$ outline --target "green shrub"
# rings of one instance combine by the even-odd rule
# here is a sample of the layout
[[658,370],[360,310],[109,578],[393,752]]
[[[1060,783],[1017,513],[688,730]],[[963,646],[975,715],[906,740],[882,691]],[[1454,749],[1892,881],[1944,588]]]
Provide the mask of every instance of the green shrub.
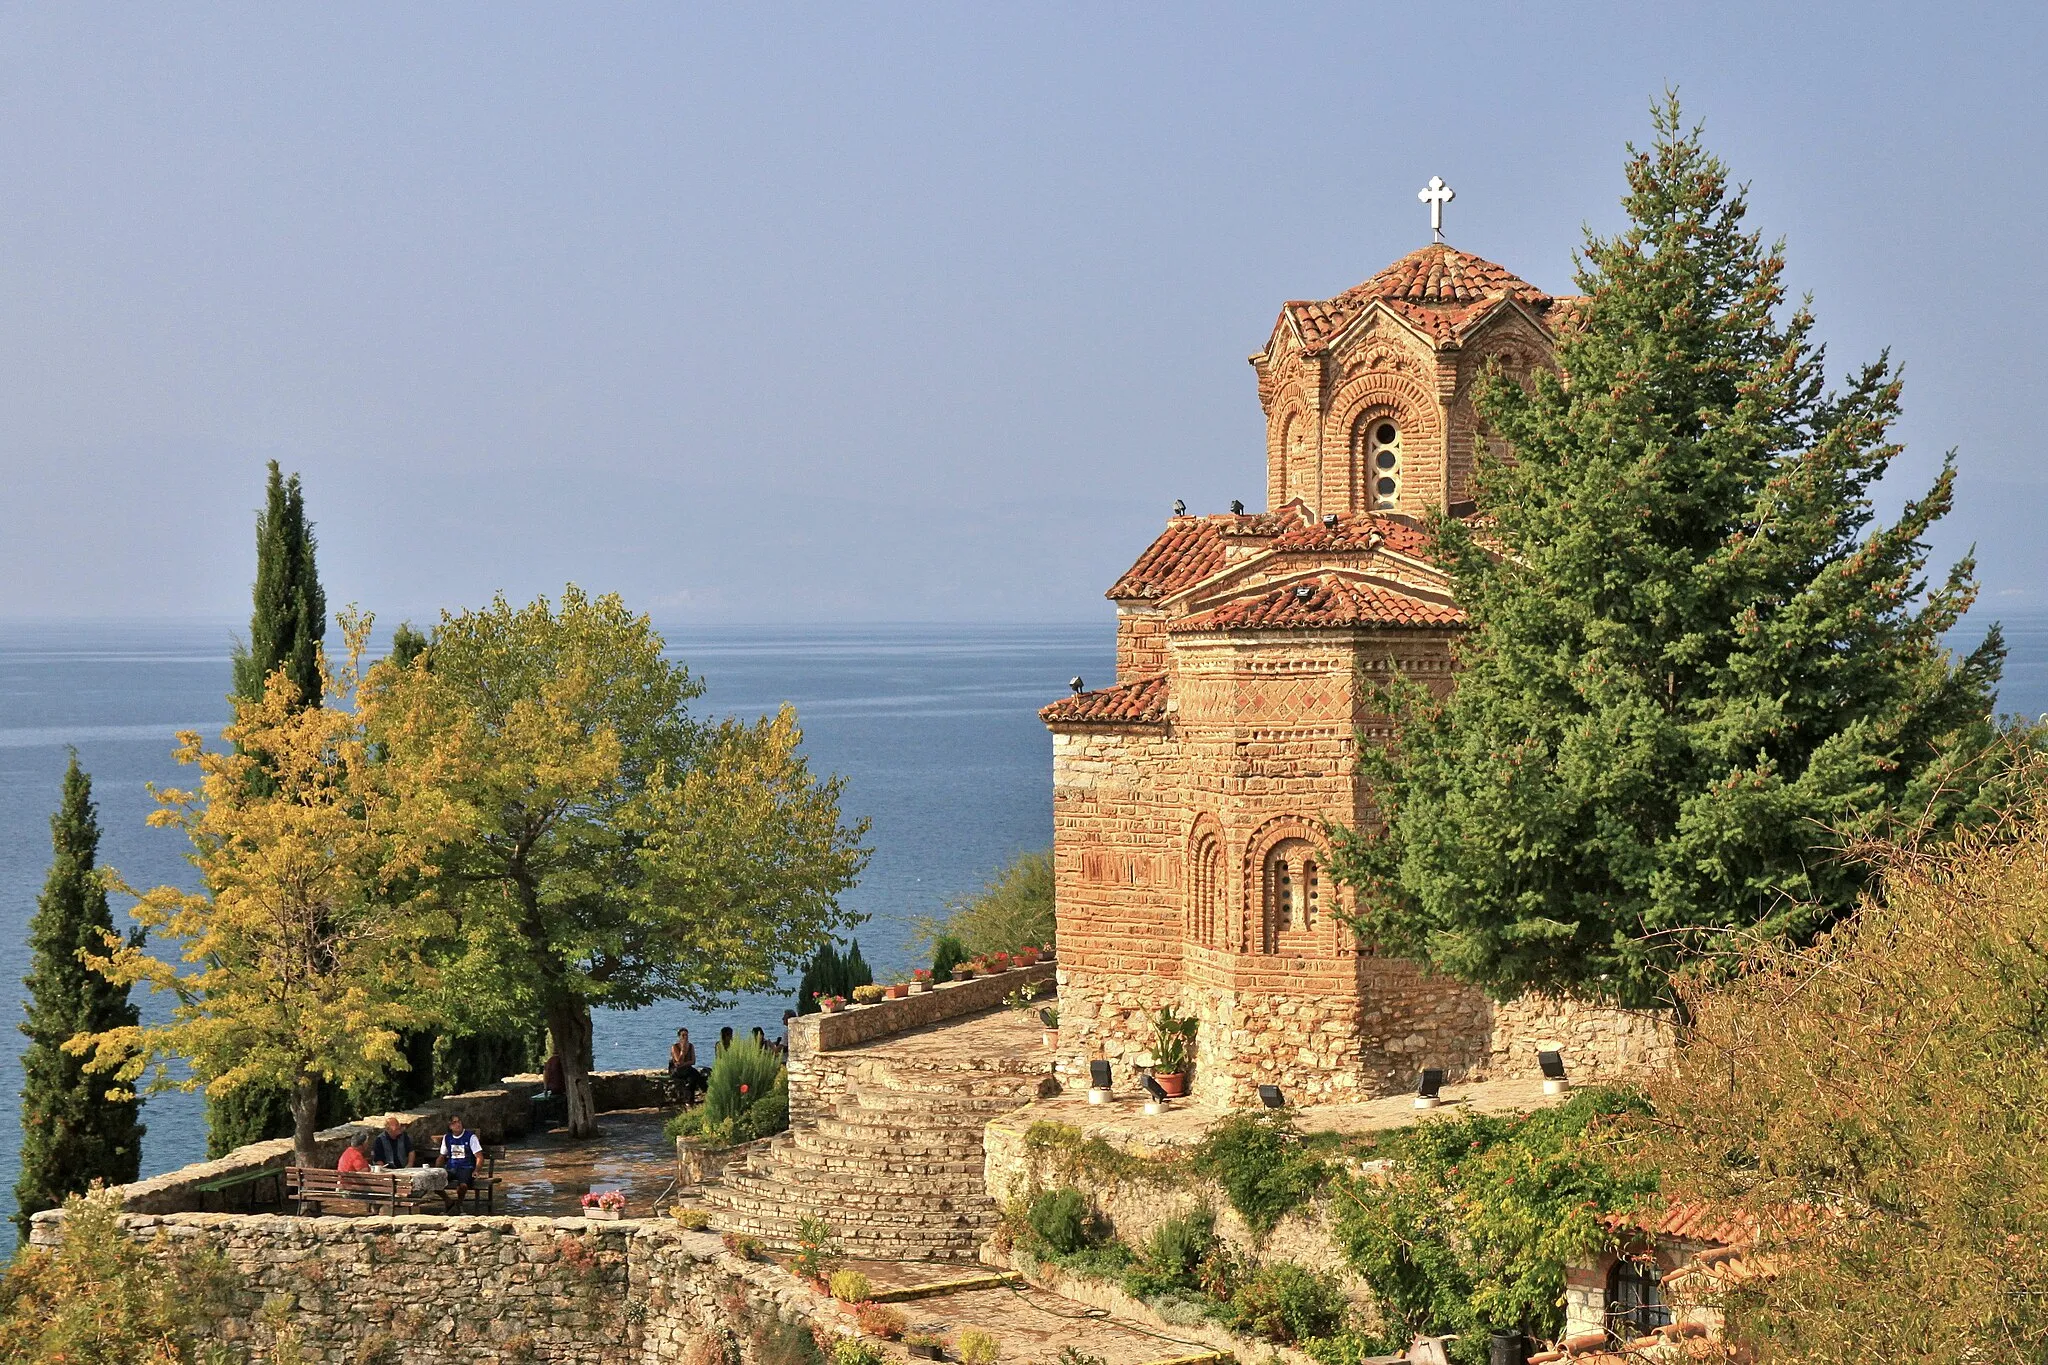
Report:
[[833,1365],[889,1365],[889,1356],[877,1343],[860,1337],[842,1337],[835,1343],[832,1353]]
[[864,1302],[871,1297],[872,1289],[870,1278],[858,1270],[841,1270],[833,1273],[829,1280],[829,1290],[832,1297],[841,1303],[856,1304]]
[[782,1072],[782,1061],[773,1049],[764,1046],[749,1035],[738,1037],[717,1056],[707,1081],[703,1106],[707,1123],[715,1124],[730,1118],[735,1119],[774,1088]]
[[1042,1191],[1033,1197],[1029,1206],[1028,1223],[1037,1241],[1046,1249],[1060,1255],[1070,1255],[1092,1246],[1097,1241],[1088,1201],[1080,1191],[1072,1187],[1064,1187],[1054,1190]]
[[800,1324],[784,1320],[770,1312],[762,1312],[752,1320],[750,1335],[755,1365],[825,1365],[825,1359],[812,1332]]
[[1218,1182],[1231,1204],[1257,1236],[1264,1237],[1286,1215],[1311,1200],[1329,1176],[1329,1167],[1304,1145],[1284,1114],[1237,1114],[1218,1122],[1196,1152],[1195,1173]]
[[953,1349],[962,1365],[994,1365],[1000,1356],[1000,1344],[997,1338],[985,1331],[971,1328],[960,1332]]
[[950,980],[954,968],[969,959],[970,955],[961,941],[953,936],[942,934],[935,939],[932,969],[934,983]]
[[1238,1287],[1228,1306],[1228,1320],[1234,1328],[1253,1332],[1271,1341],[1283,1343],[1336,1336],[1343,1328],[1349,1305],[1335,1277],[1318,1275],[1294,1263],[1278,1262],[1261,1267]]
[[803,974],[798,989],[797,1009],[800,1014],[818,1011],[817,996],[850,997],[856,988],[873,982],[872,972],[861,953],[858,942],[854,941],[843,955],[835,944],[828,942],[821,947]]
[[1143,1252],[1142,1264],[1125,1277],[1125,1291],[1143,1299],[1200,1289],[1200,1268],[1215,1246],[1213,1211],[1203,1207],[1179,1218],[1167,1219],[1155,1228]]

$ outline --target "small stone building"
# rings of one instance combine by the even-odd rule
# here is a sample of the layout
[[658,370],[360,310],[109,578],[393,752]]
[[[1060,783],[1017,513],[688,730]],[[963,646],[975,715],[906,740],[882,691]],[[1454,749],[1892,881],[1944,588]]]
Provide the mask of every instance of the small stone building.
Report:
[[1214,1105],[1242,1105],[1264,1081],[1301,1098],[1357,1099],[1411,1088],[1420,1067],[1443,1066],[1455,1077],[1508,1068],[1533,1074],[1535,1041],[1563,1043],[1574,1073],[1586,1077],[1639,1067],[1660,1045],[1655,1022],[1538,999],[1502,1006],[1358,942],[1344,921],[1349,894],[1328,877],[1327,821],[1358,828],[1372,819],[1356,769],[1357,745],[1388,733],[1372,702],[1374,683],[1399,673],[1443,694],[1453,685],[1453,644],[1465,622],[1422,529],[1427,514],[1472,515],[1476,388],[1491,366],[1521,380],[1553,362],[1553,339],[1567,306],[1499,266],[1438,243],[1413,253],[1335,299],[1285,303],[1266,346],[1251,358],[1267,423],[1267,511],[1175,516],[1107,593],[1117,608],[1117,679],[1043,708],[1054,742],[1055,855],[1064,1061],[1142,1058],[1152,1042],[1146,1012],[1171,1002],[1199,1018],[1195,1096]]

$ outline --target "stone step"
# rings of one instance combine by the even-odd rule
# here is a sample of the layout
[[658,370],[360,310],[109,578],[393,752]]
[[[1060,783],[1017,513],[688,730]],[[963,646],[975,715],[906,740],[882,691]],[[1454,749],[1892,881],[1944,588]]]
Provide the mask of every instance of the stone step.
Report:
[[980,1126],[966,1131],[910,1128],[884,1122],[834,1117],[819,1119],[809,1132],[819,1139],[836,1143],[856,1144],[904,1153],[956,1159],[984,1150]]
[[995,1214],[995,1205],[983,1191],[960,1192],[889,1188],[876,1184],[842,1184],[811,1179],[791,1179],[784,1173],[739,1175],[721,1186],[720,1202],[753,1199],[779,1207],[812,1211],[835,1210],[854,1212],[895,1212],[907,1215],[973,1213]]

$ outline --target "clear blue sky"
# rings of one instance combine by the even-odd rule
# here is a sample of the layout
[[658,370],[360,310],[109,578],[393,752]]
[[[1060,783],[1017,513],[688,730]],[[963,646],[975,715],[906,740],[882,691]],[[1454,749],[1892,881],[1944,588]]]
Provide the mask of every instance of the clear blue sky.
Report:
[[1582,224],[1614,228],[1623,141],[1646,134],[1648,100],[1672,82],[1753,192],[1755,223],[1789,239],[1794,287],[1811,290],[1838,368],[1889,345],[1907,367],[1907,484],[1956,446],[1965,478],[1944,551],[1979,541],[1991,611],[2048,608],[2041,332],[2048,257],[2043,10],[2033,6],[1494,5],[538,6],[14,6],[0,23],[0,616],[230,616],[247,611],[251,518],[266,458],[304,473],[331,597],[397,616],[583,582],[674,620],[1088,619],[1177,496],[1199,511],[1262,498],[1262,428],[1248,365],[1283,299],[1333,294],[1427,239],[1416,189],[1433,173],[1455,185],[1448,239],[1562,291]]

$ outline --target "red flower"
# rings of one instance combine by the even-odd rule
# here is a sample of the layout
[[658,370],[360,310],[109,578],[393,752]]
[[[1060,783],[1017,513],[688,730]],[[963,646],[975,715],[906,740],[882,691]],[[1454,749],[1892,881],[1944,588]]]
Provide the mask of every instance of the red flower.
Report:
[[744,1095],[749,1093],[750,1087],[746,1083],[742,1083],[739,1088],[741,1094]]

